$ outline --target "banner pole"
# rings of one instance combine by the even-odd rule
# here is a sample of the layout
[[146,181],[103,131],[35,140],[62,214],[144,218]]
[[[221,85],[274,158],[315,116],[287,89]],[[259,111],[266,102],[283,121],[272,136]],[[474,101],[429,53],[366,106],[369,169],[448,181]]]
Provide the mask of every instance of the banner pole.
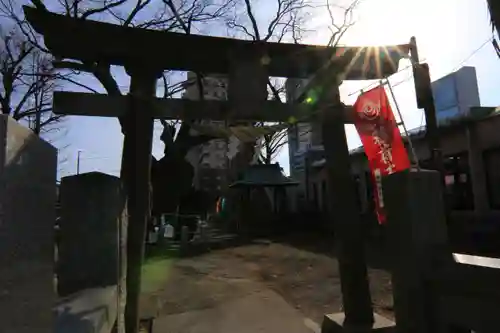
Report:
[[[403,129],[408,140],[410,150],[412,155],[413,155],[417,170],[421,171],[420,170],[420,165],[419,160],[413,145],[409,134],[403,119],[402,114],[400,110],[399,105],[395,97],[392,87],[387,77],[385,81],[388,87],[395,105],[400,121],[401,119],[401,124],[403,127]],[[381,79],[381,83],[382,85],[382,81]]]

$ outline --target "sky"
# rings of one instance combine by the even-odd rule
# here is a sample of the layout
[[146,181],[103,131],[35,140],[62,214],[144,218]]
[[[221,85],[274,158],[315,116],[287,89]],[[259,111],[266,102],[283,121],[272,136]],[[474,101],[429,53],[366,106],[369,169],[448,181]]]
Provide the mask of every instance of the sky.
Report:
[[[432,81],[438,79],[456,70],[463,65],[476,67],[481,102],[483,106],[500,106],[500,95],[496,92],[500,84],[500,60],[496,55],[491,44],[487,42],[492,36],[488,13],[485,0],[363,0],[356,13],[356,23],[347,33],[341,41],[344,45],[386,45],[407,43],[411,36],[416,36],[420,59],[429,63]],[[59,138],[54,144],[60,148],[59,177],[76,173],[78,151],[80,151],[80,172],[99,171],[115,175],[119,174],[123,139],[117,119],[84,117],[68,117],[65,124],[66,129],[64,138]],[[423,111],[417,109],[410,69],[405,69],[390,78],[398,105],[406,125],[410,129],[424,125]],[[327,26],[329,19],[324,10],[307,22],[307,28],[312,31],[304,41],[308,44],[324,44],[328,39]],[[353,104],[360,90],[370,86],[371,81],[352,81],[343,83],[340,88],[342,101],[347,104]],[[360,140],[354,128],[348,125],[346,131],[350,148],[354,148],[360,145]],[[163,147],[159,139],[161,127],[156,125],[153,153],[158,159],[163,153]],[[289,169],[288,150],[286,146],[276,159],[288,174]],[[117,69],[114,73],[125,92],[130,79],[123,71]],[[268,12],[267,4],[272,1],[260,1],[259,13]],[[407,60],[402,60],[398,68],[405,68],[410,64]],[[85,82],[92,82],[93,78],[85,77]]]

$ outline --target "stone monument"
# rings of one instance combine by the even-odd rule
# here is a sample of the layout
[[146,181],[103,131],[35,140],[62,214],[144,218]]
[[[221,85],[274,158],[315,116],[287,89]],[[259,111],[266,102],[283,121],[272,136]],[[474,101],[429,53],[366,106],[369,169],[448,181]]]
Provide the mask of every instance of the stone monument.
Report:
[[24,127],[5,115],[0,115],[0,285],[0,310],[2,321],[0,331],[5,332],[28,333],[34,332],[47,333],[53,331],[52,308],[55,299],[53,286],[54,234],[56,191],[57,149],[37,136],[29,129]]

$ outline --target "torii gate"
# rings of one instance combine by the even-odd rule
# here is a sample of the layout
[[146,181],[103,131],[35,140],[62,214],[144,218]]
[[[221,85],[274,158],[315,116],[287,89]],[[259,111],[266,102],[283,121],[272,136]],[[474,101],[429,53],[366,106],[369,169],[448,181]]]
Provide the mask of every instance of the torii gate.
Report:
[[[356,47],[337,48],[307,45],[260,42],[147,30],[72,18],[29,7],[23,7],[27,18],[37,32],[44,35],[47,48],[57,57],[124,66],[131,78],[130,96],[111,96],[95,94],[60,92],[54,93],[54,112],[58,114],[115,117],[125,119],[125,136],[121,175],[127,191],[128,216],[126,333],[137,333],[141,264],[144,250],[145,226],[150,213],[149,191],[153,122],[155,118],[190,120],[195,119],[231,120],[287,121],[291,118],[300,119],[317,111],[323,124],[323,136],[330,186],[343,195],[332,196],[331,206],[335,212],[339,235],[339,262],[345,318],[343,327],[371,329],[374,321],[361,233],[361,225],[355,197],[354,184],[350,176],[350,164],[344,124],[352,122],[352,109],[340,103],[338,88],[340,74],[346,80],[381,79],[397,72],[399,60],[410,52],[411,44],[378,48]],[[229,101],[194,101],[178,99],[155,99],[156,80],[165,70],[177,70],[224,74],[229,78]],[[313,77],[302,94],[308,96],[309,92],[316,92],[318,103],[310,103],[310,98],[305,98],[306,103],[286,104],[267,100],[267,84],[269,76],[307,79]],[[173,46],[171,52],[157,45]]]

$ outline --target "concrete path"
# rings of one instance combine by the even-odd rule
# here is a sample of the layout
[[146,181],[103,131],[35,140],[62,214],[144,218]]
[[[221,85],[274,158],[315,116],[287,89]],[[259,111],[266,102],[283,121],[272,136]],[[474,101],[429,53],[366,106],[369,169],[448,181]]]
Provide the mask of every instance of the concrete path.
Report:
[[222,303],[212,308],[159,317],[155,319],[153,332],[158,333],[315,333],[318,329],[317,325],[305,318],[295,309],[287,303],[277,293],[267,289],[252,293],[238,299]]

